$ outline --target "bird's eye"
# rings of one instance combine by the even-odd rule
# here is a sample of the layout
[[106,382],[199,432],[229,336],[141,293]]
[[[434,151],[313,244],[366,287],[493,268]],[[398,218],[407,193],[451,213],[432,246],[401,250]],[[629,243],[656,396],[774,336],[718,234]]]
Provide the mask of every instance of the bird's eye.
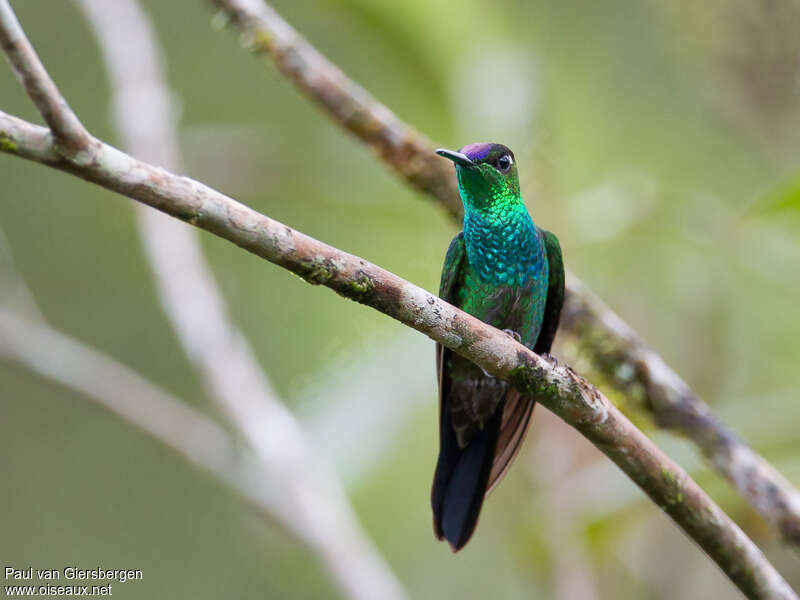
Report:
[[513,162],[511,158],[508,154],[503,154],[497,159],[496,163],[497,169],[503,173],[508,172]]

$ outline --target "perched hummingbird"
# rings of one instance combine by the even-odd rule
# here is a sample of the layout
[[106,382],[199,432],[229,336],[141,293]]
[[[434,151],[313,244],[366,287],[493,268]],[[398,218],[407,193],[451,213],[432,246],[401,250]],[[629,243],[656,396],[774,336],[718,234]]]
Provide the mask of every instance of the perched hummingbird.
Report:
[[[564,271],[560,246],[555,235],[536,226],[523,203],[514,155],[505,145],[494,143],[475,143],[463,147],[458,151],[438,149],[437,154],[454,162],[464,212],[463,229],[452,241],[446,254],[440,285],[441,298],[495,327],[502,329],[538,354],[548,354],[554,339],[564,298]],[[436,354],[440,404],[440,450],[432,488],[433,528],[438,539],[446,539],[454,552],[462,548],[474,532],[485,496],[503,477],[521,446],[532,415],[535,400],[521,395],[504,381],[493,377],[468,360],[437,344]]]

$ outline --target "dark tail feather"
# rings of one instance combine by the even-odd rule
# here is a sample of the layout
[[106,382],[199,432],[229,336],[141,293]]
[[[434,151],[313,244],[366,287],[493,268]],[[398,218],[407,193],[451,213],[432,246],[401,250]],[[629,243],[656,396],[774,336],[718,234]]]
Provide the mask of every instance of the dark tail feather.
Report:
[[434,519],[434,532],[439,539],[446,539],[454,552],[458,551],[468,542],[476,527],[489,480],[503,411],[498,409],[481,432],[477,433],[465,448],[459,447],[453,430],[449,423],[449,410],[445,405],[442,409],[442,424],[439,456],[432,491],[432,504]]

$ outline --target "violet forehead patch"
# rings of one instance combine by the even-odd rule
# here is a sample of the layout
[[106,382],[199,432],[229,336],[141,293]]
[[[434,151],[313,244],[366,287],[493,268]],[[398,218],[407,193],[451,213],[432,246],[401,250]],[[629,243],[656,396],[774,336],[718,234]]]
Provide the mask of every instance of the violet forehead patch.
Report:
[[493,146],[493,143],[474,143],[462,147],[459,151],[467,156],[474,161],[480,161],[486,158],[489,154]]

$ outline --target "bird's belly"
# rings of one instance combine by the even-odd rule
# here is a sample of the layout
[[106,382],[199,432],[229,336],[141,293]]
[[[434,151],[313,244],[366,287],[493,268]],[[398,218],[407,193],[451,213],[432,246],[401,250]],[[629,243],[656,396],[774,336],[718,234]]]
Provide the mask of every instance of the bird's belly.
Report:
[[482,281],[471,269],[467,269],[466,277],[459,291],[458,304],[466,312],[497,328],[515,331],[520,335],[522,343],[531,348],[534,346],[542,325],[547,291],[546,272],[530,278],[523,284],[498,284]]
[[[546,265],[541,272],[532,273],[523,283],[497,283],[484,281],[469,264],[457,293],[457,305],[466,312],[497,328],[510,330],[519,334],[523,344],[533,349],[542,326],[547,290],[547,271]],[[451,380],[448,401],[451,424],[455,432],[460,447],[464,448],[476,432],[482,429],[506,394],[507,382],[486,375],[484,371],[468,360],[454,353],[448,353],[447,371]]]

